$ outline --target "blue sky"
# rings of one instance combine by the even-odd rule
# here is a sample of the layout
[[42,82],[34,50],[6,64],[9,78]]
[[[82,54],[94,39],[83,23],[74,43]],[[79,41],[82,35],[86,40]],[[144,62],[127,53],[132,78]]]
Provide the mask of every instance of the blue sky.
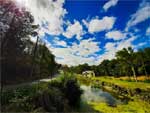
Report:
[[[22,2],[18,2],[20,0],[15,0],[20,4],[24,4],[31,12],[35,18],[35,22],[40,25],[39,34],[41,38],[56,57],[56,61],[62,64],[66,64],[70,66],[75,65],[86,63],[90,65],[97,65],[105,59],[111,59],[115,58],[115,53],[121,49],[126,48],[130,46],[136,51],[141,48],[150,47],[150,0],[65,0],[67,1],[62,0],[56,1],[58,0],[42,0],[44,1],[36,0],[31,1],[29,0],[22,0]],[[32,37],[31,40],[35,41],[35,37]]]

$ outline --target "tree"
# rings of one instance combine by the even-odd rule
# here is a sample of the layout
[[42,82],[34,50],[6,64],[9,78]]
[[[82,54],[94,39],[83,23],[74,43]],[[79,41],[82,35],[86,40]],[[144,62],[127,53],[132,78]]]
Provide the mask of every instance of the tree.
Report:
[[133,76],[134,76],[136,83],[137,81],[137,79],[136,74],[134,61],[135,57],[135,53],[134,53],[132,48],[130,47],[126,48],[128,49],[124,48],[124,49],[117,52],[116,55],[117,59],[118,59],[127,66],[131,67],[132,73],[133,71]]
[[50,76],[52,79],[52,77],[56,71],[57,63],[55,61],[55,57],[49,50],[46,46],[45,44],[39,44],[38,47],[39,45],[37,52],[39,53],[37,57],[35,58],[36,62],[35,63],[40,66],[38,67],[40,71],[40,75],[44,77]]
[[[2,83],[7,83],[10,79],[11,83],[14,79],[18,78],[17,75],[23,75],[25,69],[29,69],[31,68],[24,68],[28,65],[23,64],[25,56],[27,56],[27,51],[26,51],[28,48],[27,44],[29,41],[31,36],[35,35],[35,28],[36,30],[38,26],[37,26],[33,24],[34,20],[32,15],[27,11],[25,9],[21,9],[17,7],[13,1],[5,0],[1,1],[0,2],[0,12],[1,10],[0,17],[0,26],[1,42],[0,46],[1,52],[0,61],[1,59],[2,67]],[[25,71],[28,72],[27,70]]]
[[146,62],[146,57],[143,51],[144,50],[139,50],[136,54],[136,61],[135,59],[137,66],[138,64],[138,71],[140,71],[140,73],[144,73],[146,76],[147,78],[148,76],[145,64]]
[[110,75],[109,68],[109,62],[111,61],[107,60],[103,60],[105,61],[102,61],[99,68],[101,68],[101,72],[105,75],[109,76]]

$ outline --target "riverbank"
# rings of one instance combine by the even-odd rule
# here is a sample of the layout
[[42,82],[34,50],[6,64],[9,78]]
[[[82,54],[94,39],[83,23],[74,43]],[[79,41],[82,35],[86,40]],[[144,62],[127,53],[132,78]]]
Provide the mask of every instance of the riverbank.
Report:
[[130,82],[126,80],[122,80],[118,78],[108,77],[95,77],[89,78],[83,77],[79,75],[78,78],[81,84],[85,84],[92,87],[93,88],[99,88],[99,90],[103,90],[108,92],[113,96],[117,98],[123,102],[122,104],[119,104],[115,106],[108,105],[106,102],[97,102],[92,100],[87,102],[92,108],[100,112],[105,113],[149,113],[150,111],[150,93],[149,89],[150,83],[140,82],[133,82],[135,81]]
[[109,91],[117,94],[117,95],[132,99],[136,98],[135,97],[139,99],[143,100],[149,103],[150,103],[150,83],[140,82],[129,81],[116,78],[112,77],[96,77],[92,79],[93,83],[93,87],[101,87]]

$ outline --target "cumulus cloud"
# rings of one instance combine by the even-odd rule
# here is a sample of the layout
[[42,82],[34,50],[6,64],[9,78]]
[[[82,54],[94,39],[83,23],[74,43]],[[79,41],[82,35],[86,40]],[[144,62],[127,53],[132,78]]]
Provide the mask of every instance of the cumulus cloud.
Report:
[[117,51],[124,49],[122,48],[126,48],[130,47],[134,48],[134,45],[131,43],[138,37],[134,36],[131,36],[131,37],[125,40],[122,40],[122,41],[118,43],[116,47]]
[[54,42],[56,45],[66,47],[67,45],[68,44],[64,41],[62,40],[55,40]]
[[142,22],[148,19],[150,19],[150,2],[142,2],[140,5],[139,9],[132,15],[131,16],[130,20],[128,22],[125,30],[127,31],[131,28],[130,27],[137,25],[137,24]]
[[119,42],[107,42],[104,47],[105,51],[104,54],[100,55],[98,59],[100,60],[98,61],[99,63],[106,59],[112,60],[111,59],[115,58],[115,56],[116,52],[123,49],[124,48],[133,47],[131,48],[135,49],[138,47],[132,44],[132,43],[137,37],[132,35],[130,38],[122,40]]
[[150,34],[150,27],[148,27],[146,31],[146,35],[149,36]]
[[116,43],[111,42],[107,42],[109,43],[106,43],[105,47],[106,51],[112,51],[110,50],[115,49]]
[[75,19],[74,24],[69,24],[66,30],[63,34],[64,36],[68,38],[72,38],[74,36],[78,37],[77,38],[77,39],[81,39],[81,35],[83,35],[83,28],[79,21],[76,21]]
[[109,0],[108,2],[104,4],[103,9],[106,11],[110,8],[116,5],[117,5],[118,1],[119,0]]
[[74,52],[76,55],[86,57],[92,54],[94,54],[94,53],[99,51],[100,50],[99,45],[99,43],[98,42],[94,42],[92,38],[91,39],[83,40],[78,44],[76,43],[72,45],[74,46],[71,47]]
[[[97,52],[101,50],[99,47],[99,42],[94,42],[94,40],[92,39],[84,39],[86,40],[81,40],[79,44],[75,43],[74,42],[72,46],[68,46],[64,48],[52,48],[51,50],[56,57],[56,61],[59,63],[64,64],[70,65],[69,66],[82,64],[87,63],[90,65],[94,65],[96,62],[95,57],[93,55]],[[93,56],[90,56],[91,55]]]
[[[86,22],[87,28],[88,26],[88,31],[91,33],[103,31],[112,29],[116,19],[114,18],[116,17],[110,17],[106,16],[101,19],[99,19],[95,18],[97,19],[93,19],[87,24]],[[85,24],[85,19],[84,22]]]
[[109,39],[120,40],[124,38],[125,38],[125,34],[120,31],[114,30],[116,31],[111,31],[105,34],[105,37]]
[[65,0],[54,0],[56,1],[52,0],[15,0],[21,5],[25,5],[26,8],[31,12],[34,17],[35,21],[35,23],[40,25],[44,30],[43,30],[44,32],[49,34],[52,35],[58,35],[62,33],[63,31],[63,26],[62,28],[63,22],[63,18],[67,12],[63,7],[64,1]]
[[115,58],[115,54],[117,50],[116,49],[117,43],[109,42],[107,43],[106,43],[104,47],[106,51],[105,52],[105,53],[99,56],[99,63],[106,59],[110,60],[114,58]]

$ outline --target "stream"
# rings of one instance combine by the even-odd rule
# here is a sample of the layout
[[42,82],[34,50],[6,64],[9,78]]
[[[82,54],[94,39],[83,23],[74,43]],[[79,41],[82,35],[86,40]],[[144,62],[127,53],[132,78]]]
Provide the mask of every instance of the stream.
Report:
[[81,100],[85,102],[92,102],[101,103],[101,102],[105,103],[110,106],[112,106],[112,107],[117,105],[120,104],[124,104],[124,102],[110,94],[111,93],[101,90],[103,89],[97,88],[91,88],[91,86],[82,85],[81,88],[83,91],[83,93],[81,97]]

